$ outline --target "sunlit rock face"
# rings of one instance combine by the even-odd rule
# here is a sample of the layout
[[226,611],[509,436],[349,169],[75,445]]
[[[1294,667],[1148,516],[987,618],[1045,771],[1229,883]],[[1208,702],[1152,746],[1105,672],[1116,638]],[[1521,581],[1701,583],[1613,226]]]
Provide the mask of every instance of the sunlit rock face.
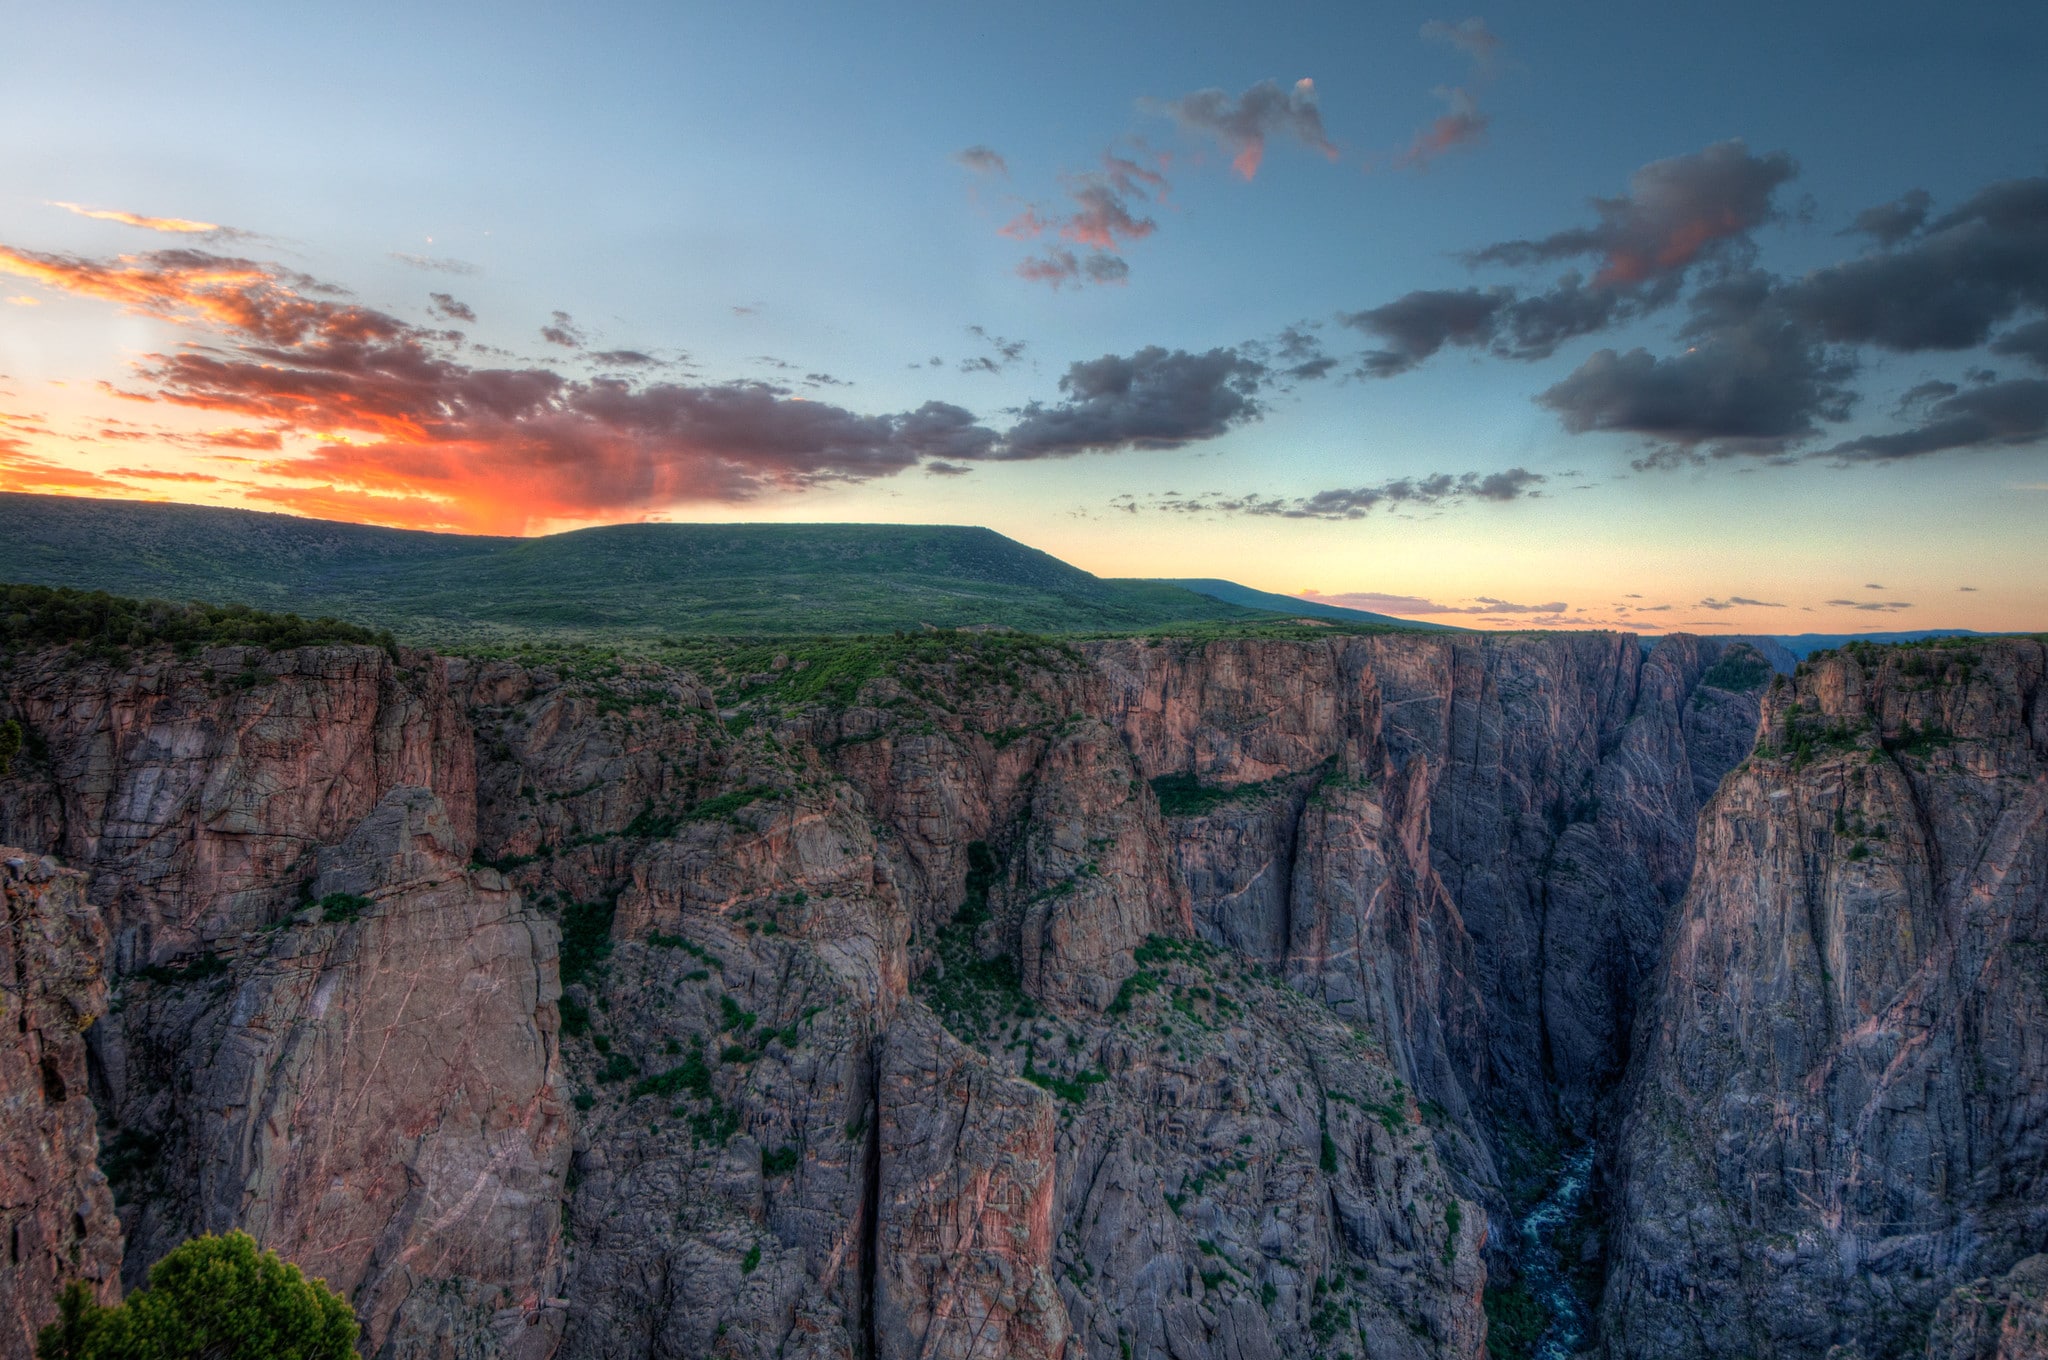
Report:
[[149,659],[122,669],[21,657],[6,676],[6,706],[38,739],[0,789],[0,828],[78,868],[107,924],[118,1011],[91,1030],[92,1082],[127,1234],[128,1278],[189,1232],[242,1225],[349,1294],[376,1355],[546,1356],[1479,1356],[1488,1260],[1505,1242],[1501,1127],[1551,1145],[1595,1132],[1625,1060],[1636,995],[1689,875],[1696,807],[1750,743],[1759,697],[1725,645],[1685,638],[1396,636],[1048,644],[964,635],[660,661],[473,662],[349,647]]
[[1702,817],[1697,866],[1646,1023],[1619,1156],[1616,1261],[1606,1299],[1610,1346],[1621,1355],[1831,1354],[1972,1356],[2039,1354],[2039,1251],[2048,1229],[2048,715],[2043,647],[2026,640],[1972,640],[1961,645],[1849,650],[1812,663],[1768,694],[1757,752],[1726,780]]

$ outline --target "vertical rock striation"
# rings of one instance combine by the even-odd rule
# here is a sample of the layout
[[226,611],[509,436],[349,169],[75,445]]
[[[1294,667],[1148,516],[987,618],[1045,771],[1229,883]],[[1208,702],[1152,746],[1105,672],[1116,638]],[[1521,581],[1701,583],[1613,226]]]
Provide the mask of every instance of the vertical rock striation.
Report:
[[[1702,817],[1698,861],[1646,1022],[1620,1150],[1616,1264],[1604,1303],[1615,1355],[1736,1355],[1918,1355],[1937,1306],[1943,1309],[1930,1354],[1998,1354],[2000,1322],[1951,1290],[2004,1272],[2048,1243],[2048,661],[2038,641],[1973,639],[1960,643],[1836,652],[1771,690],[1756,752],[1722,787]],[[1978,1285],[1973,1297],[1990,1300],[2004,1286]]]
[[106,1181],[97,1166],[98,1146],[83,1034],[105,1010],[107,989],[100,970],[106,936],[97,911],[86,901],[84,876],[17,849],[0,848],[0,1358],[30,1360],[39,1328],[55,1320],[57,1295],[69,1280],[86,1279],[106,1303],[118,1299],[121,1234]]

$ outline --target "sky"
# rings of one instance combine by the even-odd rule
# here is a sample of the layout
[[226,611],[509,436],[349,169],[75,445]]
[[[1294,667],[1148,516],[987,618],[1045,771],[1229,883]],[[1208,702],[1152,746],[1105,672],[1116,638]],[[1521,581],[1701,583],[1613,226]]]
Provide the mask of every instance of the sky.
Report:
[[109,4],[10,6],[0,99],[0,489],[228,505],[443,531],[524,535],[633,520],[981,523],[1104,576],[1204,577],[1467,626],[1773,633],[2048,626],[2048,9],[2038,4],[1315,4],[380,4]]

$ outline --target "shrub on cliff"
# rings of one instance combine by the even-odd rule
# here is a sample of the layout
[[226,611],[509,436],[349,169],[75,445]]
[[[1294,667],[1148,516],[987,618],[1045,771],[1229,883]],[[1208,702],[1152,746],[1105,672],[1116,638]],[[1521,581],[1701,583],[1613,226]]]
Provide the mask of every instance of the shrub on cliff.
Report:
[[59,1321],[43,1329],[37,1343],[37,1360],[352,1360],[358,1328],[344,1300],[321,1280],[309,1280],[273,1252],[261,1251],[250,1235],[237,1231],[218,1237],[209,1234],[183,1242],[150,1269],[148,1287],[113,1308],[97,1304],[88,1285],[74,1281],[61,1300]]

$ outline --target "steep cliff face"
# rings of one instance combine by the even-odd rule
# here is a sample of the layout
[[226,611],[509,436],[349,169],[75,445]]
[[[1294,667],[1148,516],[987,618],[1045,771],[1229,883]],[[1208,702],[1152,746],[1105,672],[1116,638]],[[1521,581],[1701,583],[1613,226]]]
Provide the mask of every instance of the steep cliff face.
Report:
[[1148,777],[1181,772],[1250,794],[1173,821],[1174,855],[1205,936],[1278,966],[1346,1013],[1393,1020],[1403,1072],[1443,1104],[1480,1106],[1546,1140],[1590,1133],[1599,1100],[1624,1065],[1635,996],[1654,965],[1664,918],[1689,878],[1696,809],[1748,747],[1767,670],[1744,649],[1686,636],[1663,639],[1645,655],[1634,637],[1584,635],[1485,639],[1383,637],[1305,644],[1101,645],[1093,651],[1141,770]]
[[1745,746],[1758,700],[1723,646],[1689,639],[1396,637],[1054,645],[965,636],[695,654],[689,666],[587,657],[534,666],[333,648],[72,666],[62,652],[15,661],[6,703],[35,739],[0,795],[0,826],[82,868],[113,932],[120,1012],[93,1029],[94,1078],[135,1272],[188,1232],[241,1224],[348,1291],[379,1355],[846,1357],[1478,1356],[1487,1253],[1499,1251],[1501,1129],[1552,1141],[1589,1130],[1626,1049],[1630,998],[1689,868],[1695,802]]
[[40,1328],[55,1320],[57,1294],[73,1278],[91,1281],[103,1302],[118,1299],[121,1234],[105,1179],[96,1165],[98,1146],[93,1105],[89,1098],[84,1033],[105,1011],[107,989],[100,969],[107,936],[97,913],[85,899],[85,876],[19,850],[0,847],[0,1254],[0,1355],[27,1357]]
[[[1620,1151],[1617,1260],[1605,1304],[1616,1355],[1847,1355],[1998,1354],[2004,1323],[1952,1289],[2004,1272],[2048,1242],[2048,744],[2043,646],[2019,639],[1962,643],[1839,652],[1770,691],[1757,752],[1722,787],[1702,819],[1698,863],[1649,1017]],[[2008,1287],[2023,1294],[2039,1273],[2032,1266]],[[2009,1286],[1979,1283],[1979,1304]]]

